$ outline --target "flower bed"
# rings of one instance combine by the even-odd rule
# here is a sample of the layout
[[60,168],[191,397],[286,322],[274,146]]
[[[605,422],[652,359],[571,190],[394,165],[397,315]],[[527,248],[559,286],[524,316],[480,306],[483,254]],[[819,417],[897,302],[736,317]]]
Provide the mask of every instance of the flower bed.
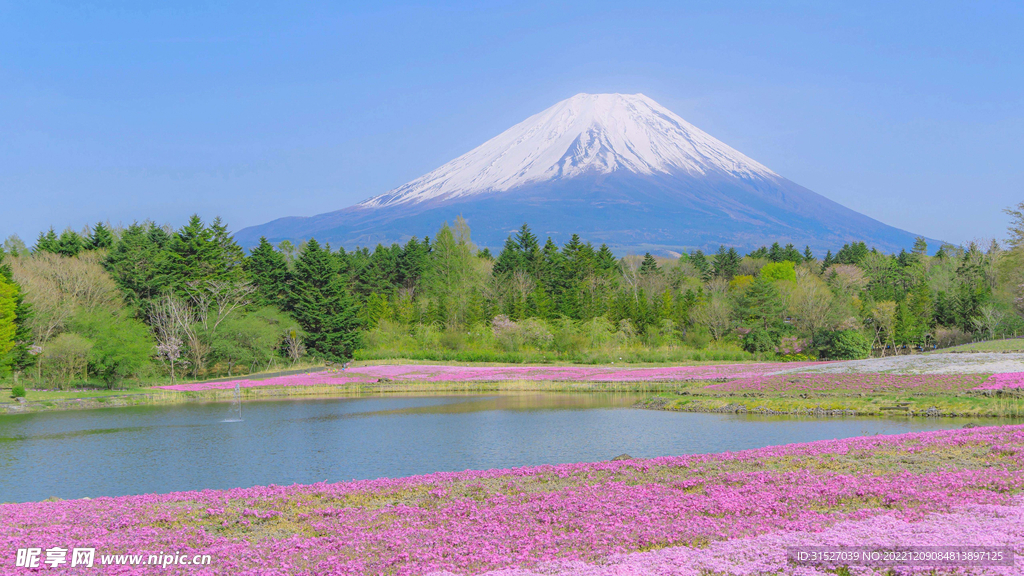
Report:
[[[214,555],[213,573],[252,574],[420,574],[445,571],[464,575],[508,568],[518,575],[539,568],[582,574],[692,573],[695,565],[722,566],[739,561],[730,574],[774,573],[779,548],[789,542],[808,543],[857,535],[900,535],[930,544],[957,531],[999,529],[1019,553],[1024,552],[1024,535],[1009,522],[1020,516],[1015,495],[1024,490],[1024,425],[815,442],[732,453],[456,473],[332,484],[276,486],[69,501],[0,505],[0,542],[12,567],[14,549],[44,545],[96,547],[97,554],[178,552]],[[991,510],[992,524],[978,524],[984,516],[964,510]],[[204,572],[183,566],[179,573],[197,574]],[[964,513],[975,523],[959,522]],[[1003,506],[1008,520],[998,521]],[[133,573],[108,568],[106,573]],[[105,573],[94,568],[81,574]]]
[[271,386],[312,386],[316,385],[339,386],[358,383],[371,383],[377,381],[360,375],[345,375],[322,372],[320,373],[287,375],[258,380],[254,379],[243,379],[227,381],[207,382],[168,385],[154,387],[160,389],[180,391],[194,391],[234,389],[236,385],[241,388],[247,388]]
[[703,381],[755,376],[785,369],[820,364],[809,362],[805,363],[755,363],[699,366],[680,366],[645,368],[619,368],[583,366],[558,367],[530,366],[497,367],[489,366],[409,365],[391,365],[363,366],[351,369],[350,373],[363,375],[373,378],[385,378],[393,380],[439,382],[524,380],[607,382],[679,381]]
[[413,365],[374,365],[351,368],[344,372],[323,372],[275,377],[256,380],[243,379],[229,381],[181,384],[161,386],[155,388],[182,391],[196,391],[234,388],[237,382],[240,387],[333,385],[377,382],[381,380],[427,382],[565,381],[590,382],[714,381],[730,378],[751,377],[788,368],[816,365],[820,363],[808,362],[804,363],[756,363],[721,365],[618,369],[606,367],[569,366],[565,367],[529,366],[498,367],[493,366]]
[[994,374],[987,379],[983,384],[976,387],[975,390],[990,390],[1013,389],[1020,389],[1024,388],[1024,372],[1009,373]]
[[797,373],[799,374],[758,375],[710,385],[705,389],[723,392],[737,393],[746,392],[787,393],[807,392],[824,393],[958,393],[977,388],[988,378],[987,374],[938,374],[916,375],[860,373]]

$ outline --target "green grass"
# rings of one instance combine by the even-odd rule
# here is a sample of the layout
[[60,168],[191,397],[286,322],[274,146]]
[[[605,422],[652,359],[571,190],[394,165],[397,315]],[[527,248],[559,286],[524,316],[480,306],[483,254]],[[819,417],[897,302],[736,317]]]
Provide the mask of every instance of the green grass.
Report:
[[994,340],[967,344],[935,351],[936,353],[955,352],[1024,352],[1024,338],[1010,338],[1012,339]]
[[876,395],[776,394],[753,397],[741,394],[718,394],[690,388],[672,392],[662,392],[645,400],[645,406],[658,409],[699,412],[733,411],[740,405],[749,413],[763,412],[768,413],[797,414],[812,412],[817,409],[829,411],[854,411],[858,415],[882,416],[925,415],[933,408],[942,416],[975,417],[1024,418],[1024,396],[999,396],[993,397],[968,394],[880,394]]
[[[48,401],[82,399],[152,393],[152,389],[137,387],[132,387],[127,389],[115,390],[104,389],[100,390],[86,389],[63,390],[57,391],[26,389],[26,401]],[[7,390],[1,390],[0,395],[0,402],[14,402]]]

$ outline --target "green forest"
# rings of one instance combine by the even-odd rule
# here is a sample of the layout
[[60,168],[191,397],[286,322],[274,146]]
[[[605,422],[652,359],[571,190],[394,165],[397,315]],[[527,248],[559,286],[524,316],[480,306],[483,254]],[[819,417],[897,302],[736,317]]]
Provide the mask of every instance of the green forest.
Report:
[[146,222],[119,228],[100,223],[85,230],[41,233],[31,248],[14,235],[0,249],[0,379],[21,386],[64,389],[77,386],[118,388],[134,383],[229,376],[315,363],[397,358],[446,361],[605,363],[766,359],[838,359],[909,353],[983,339],[1024,335],[1024,203],[1006,211],[1012,217],[1007,241],[931,248],[920,238],[912,250],[888,255],[855,242],[823,255],[776,243],[745,254],[724,246],[709,254],[697,249],[674,258],[634,255],[617,258],[606,245],[597,247],[575,235],[563,245],[538,238],[525,223],[496,253],[475,247],[465,220],[443,225],[433,237],[348,251],[317,242],[271,244],[264,239],[246,255],[219,218],[205,224],[197,215],[179,230]]

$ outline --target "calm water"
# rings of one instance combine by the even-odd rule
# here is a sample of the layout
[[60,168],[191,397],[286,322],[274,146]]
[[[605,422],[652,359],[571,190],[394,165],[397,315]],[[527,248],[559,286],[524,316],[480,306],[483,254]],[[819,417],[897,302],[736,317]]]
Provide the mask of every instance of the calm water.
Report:
[[0,417],[0,502],[41,500],[51,496],[75,498],[189,490],[405,476],[430,472],[604,460],[622,453],[643,457],[726,451],[814,440],[960,427],[966,422],[950,419],[829,419],[758,417],[649,411],[629,408],[637,398],[627,394],[520,394],[504,395],[401,397],[253,402],[244,404],[242,422],[224,422],[229,416],[227,404],[197,404],[47,413]]

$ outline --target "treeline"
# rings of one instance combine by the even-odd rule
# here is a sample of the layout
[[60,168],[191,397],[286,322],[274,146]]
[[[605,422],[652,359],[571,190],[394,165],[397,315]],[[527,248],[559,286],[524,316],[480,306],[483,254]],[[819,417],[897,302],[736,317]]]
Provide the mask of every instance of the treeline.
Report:
[[834,358],[864,357],[872,347],[885,353],[959,343],[973,338],[1023,333],[1024,205],[1012,210],[1009,246],[943,246],[932,256],[922,238],[909,253],[885,254],[857,242],[819,259],[809,250],[775,244],[744,254],[724,246],[709,255],[698,250],[669,259],[647,255],[616,258],[607,246],[596,247],[575,235],[561,247],[548,238],[543,244],[526,224],[508,239],[497,255],[474,247],[465,220],[443,226],[433,238],[412,238],[405,243],[346,251],[316,242],[271,244],[264,239],[246,256],[219,218],[206,225],[196,216],[178,231],[146,222],[119,229],[100,224],[80,233],[47,231],[30,248],[13,236],[0,253],[0,369],[43,386],[91,381],[113,386],[128,380],[229,375],[298,362],[306,355],[322,360],[394,357],[473,360],[589,362],[627,360],[734,359],[747,357]]

